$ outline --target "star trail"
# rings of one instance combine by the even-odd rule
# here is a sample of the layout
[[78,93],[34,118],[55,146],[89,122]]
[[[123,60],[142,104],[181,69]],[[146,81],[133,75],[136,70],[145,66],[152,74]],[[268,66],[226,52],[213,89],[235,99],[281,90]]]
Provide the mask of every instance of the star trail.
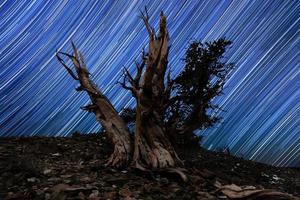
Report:
[[123,89],[116,83],[121,77],[122,66],[128,66],[131,72],[135,71],[133,63],[147,43],[147,32],[139,16],[142,9],[147,5],[153,26],[158,27],[159,14],[162,9],[167,14],[171,43],[169,66],[174,77],[184,66],[182,59],[189,42],[193,40],[208,41],[223,37],[232,40],[233,44],[226,54],[228,61],[236,64],[225,86],[224,95],[214,100],[226,111],[214,114],[224,117],[222,122],[214,127],[197,132],[204,136],[203,146],[212,150],[228,147],[234,155],[278,166],[289,166],[300,167],[300,0],[246,0],[186,1],[182,0],[174,1],[161,0],[149,1],[128,0],[112,1],[81,1],[73,0],[55,1],[45,0],[17,1],[1,0],[0,5],[0,136],[67,136],[77,130],[84,133],[98,132],[100,128],[93,115],[80,110],[80,106],[88,104],[89,100],[86,94],[76,92],[75,88],[77,84],[66,72],[55,58],[55,50],[71,52],[71,41],[74,41],[84,56],[93,79],[109,98],[118,110],[124,107],[134,106],[135,102],[130,93]]

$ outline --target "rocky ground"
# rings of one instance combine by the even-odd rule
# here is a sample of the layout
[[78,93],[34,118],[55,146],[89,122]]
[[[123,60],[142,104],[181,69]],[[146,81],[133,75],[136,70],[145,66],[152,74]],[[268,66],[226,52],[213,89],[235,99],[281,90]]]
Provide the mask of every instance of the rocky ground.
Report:
[[[298,199],[300,192],[300,169],[278,168],[233,157],[226,154],[207,151],[202,149],[192,157],[185,161],[189,181],[184,183],[176,176],[157,172],[145,173],[130,169],[115,169],[102,167],[111,150],[111,146],[107,143],[105,135],[101,135],[75,136],[68,138],[51,138],[39,137],[17,138],[0,138],[0,199],[56,199],[60,200],[67,199],[128,199],[226,199],[280,199]],[[261,193],[269,194],[269,198]],[[264,188],[273,189],[275,190],[264,190]]]

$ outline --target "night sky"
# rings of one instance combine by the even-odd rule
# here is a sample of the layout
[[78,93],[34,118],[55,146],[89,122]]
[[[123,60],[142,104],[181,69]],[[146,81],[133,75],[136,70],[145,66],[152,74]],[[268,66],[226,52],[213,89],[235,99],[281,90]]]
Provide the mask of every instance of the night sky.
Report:
[[71,39],[75,43],[84,56],[93,79],[109,98],[119,111],[123,107],[134,106],[135,102],[130,93],[122,89],[116,82],[120,79],[122,67],[127,65],[133,73],[135,69],[133,63],[147,43],[147,32],[139,16],[139,11],[147,5],[151,18],[150,22],[157,28],[160,10],[167,14],[171,46],[169,62],[173,77],[179,73],[184,65],[182,59],[189,42],[193,40],[208,41],[224,37],[234,42],[226,54],[227,61],[236,63],[236,67],[230,75],[224,91],[224,95],[214,100],[226,111],[215,114],[223,117],[223,121],[213,128],[198,132],[205,136],[202,143],[205,147],[213,150],[228,147],[234,155],[279,166],[300,166],[300,0],[243,0],[227,1],[215,0],[141,1],[91,1],[70,0],[60,1],[41,0],[33,1],[20,1],[0,0],[0,136],[14,136],[35,135],[44,136],[66,136],[77,130],[84,133],[97,132],[100,128],[94,116],[81,110],[80,106],[88,104],[89,100],[86,94],[76,92],[75,88],[78,84],[68,74],[55,57],[55,49],[71,52]]

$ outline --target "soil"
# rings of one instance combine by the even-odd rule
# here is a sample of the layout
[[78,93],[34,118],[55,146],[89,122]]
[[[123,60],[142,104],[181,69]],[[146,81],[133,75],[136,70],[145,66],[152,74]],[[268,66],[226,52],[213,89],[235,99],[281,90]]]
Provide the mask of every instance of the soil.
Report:
[[240,186],[250,186],[257,189],[267,188],[290,194],[296,198],[300,196],[300,169],[292,168],[279,168],[234,157],[222,152],[213,152],[202,149],[195,150],[185,158],[185,167],[189,182],[182,182],[179,176],[154,171],[146,173],[131,168],[117,169],[103,167],[105,162],[112,149],[107,140],[105,134],[92,134],[90,135],[75,135],[71,137],[36,137],[0,138],[0,199],[57,199],[61,200],[67,199],[149,199],[229,199],[229,197],[217,191],[216,183],[224,185],[234,184]]

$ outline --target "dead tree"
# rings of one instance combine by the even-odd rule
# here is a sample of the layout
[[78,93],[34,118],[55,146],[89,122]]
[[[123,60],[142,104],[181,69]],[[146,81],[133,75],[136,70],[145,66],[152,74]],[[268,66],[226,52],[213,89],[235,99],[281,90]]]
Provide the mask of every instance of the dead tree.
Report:
[[168,63],[169,43],[169,36],[167,26],[166,16],[161,11],[159,30],[158,36],[150,25],[147,10],[141,17],[146,27],[149,38],[149,49],[147,54],[143,52],[140,64],[136,63],[137,72],[135,77],[131,76],[128,70],[124,69],[124,80],[121,84],[124,88],[130,90],[136,99],[136,123],[133,162],[134,166],[142,169],[146,166],[150,166],[152,168],[165,168],[177,166],[182,164],[168,137],[163,123],[164,109],[170,94],[170,90],[171,84],[165,85],[166,72]]
[[[132,163],[133,167],[143,170],[147,168],[156,169],[166,168],[172,173],[178,173],[183,179],[187,179],[182,173],[174,168],[184,165],[175,150],[175,143],[171,138],[184,134],[192,138],[194,130],[212,125],[219,119],[208,114],[207,109],[213,110],[219,108],[210,102],[214,97],[220,95],[228,72],[232,69],[231,65],[221,61],[227,45],[231,42],[221,39],[212,43],[193,43],[187,52],[186,65],[184,69],[175,79],[171,79],[170,73],[167,69],[168,65],[169,43],[169,37],[166,16],[161,11],[158,34],[150,25],[147,10],[140,15],[141,17],[147,29],[149,40],[147,53],[143,50],[140,62],[135,62],[136,70],[135,76],[132,76],[127,68],[123,69],[123,79],[120,83],[121,86],[132,93],[136,100],[136,110],[134,114],[135,122],[134,142],[131,143],[128,130],[126,126],[126,117],[120,117],[111,103],[96,86],[89,77],[89,73],[81,55],[72,43],[74,54],[72,55],[60,52],[56,54],[58,59],[72,77],[80,82],[80,86],[76,91],[84,91],[88,93],[92,103],[82,109],[95,113],[97,119],[106,131],[113,144],[115,145],[114,151],[107,163],[112,166],[120,166],[128,163],[131,156],[133,156]],[[71,59],[75,67],[76,75],[65,63],[59,55],[64,55]]]
[[[108,137],[111,141],[114,146],[114,150],[112,154],[108,160],[107,165],[116,166],[118,167],[129,163],[132,150],[129,134],[127,127],[123,120],[118,114],[114,107],[107,98],[90,78],[90,74],[85,63],[82,55],[77,49],[72,42],[73,51],[73,55],[61,52],[56,52],[56,56],[59,61],[64,67],[72,78],[80,83],[80,86],[75,89],[79,92],[84,91],[89,95],[91,102],[89,105],[81,107],[85,111],[94,113],[98,122],[99,122],[106,131]],[[68,67],[62,58],[61,55],[68,57],[73,63],[75,69],[75,73],[70,67]]]

